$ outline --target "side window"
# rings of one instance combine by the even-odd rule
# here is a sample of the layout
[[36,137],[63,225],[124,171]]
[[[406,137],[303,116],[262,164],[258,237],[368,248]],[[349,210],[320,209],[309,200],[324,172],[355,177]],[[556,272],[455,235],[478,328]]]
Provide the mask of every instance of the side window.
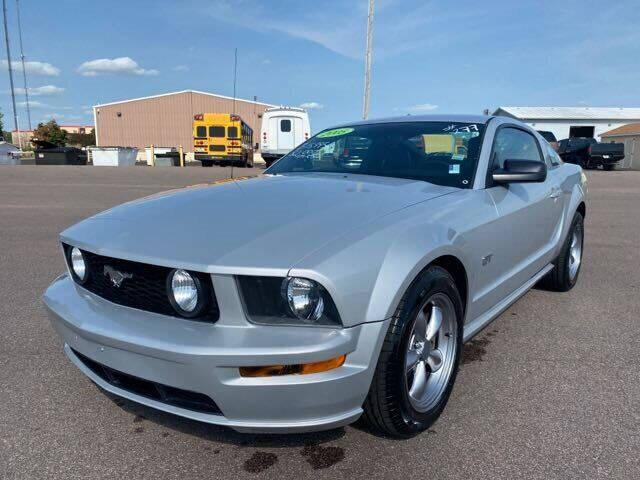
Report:
[[549,146],[549,156],[552,166],[556,167],[557,166],[561,165],[563,163],[560,157],[557,152],[552,148],[554,147]]
[[505,160],[529,160],[542,161],[538,144],[533,135],[517,128],[506,127],[499,130],[494,140],[493,161],[493,168],[503,168]]
[[283,119],[282,121],[281,119],[280,126],[281,132],[291,132],[291,120],[287,119]]

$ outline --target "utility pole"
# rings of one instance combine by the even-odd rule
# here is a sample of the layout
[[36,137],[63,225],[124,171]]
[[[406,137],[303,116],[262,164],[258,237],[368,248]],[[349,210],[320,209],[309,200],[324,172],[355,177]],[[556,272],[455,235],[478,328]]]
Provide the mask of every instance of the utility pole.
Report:
[[4,21],[5,39],[7,54],[7,60],[9,75],[12,101],[15,131],[18,131],[18,121],[17,117],[15,97],[13,77],[11,59],[9,41],[9,37],[7,23],[7,15],[6,0],[3,0],[3,13]]
[[16,0],[16,8],[18,25],[19,39],[20,50],[22,67],[24,88],[28,125],[29,130],[32,130],[30,111],[30,107],[28,90],[26,73],[25,62],[25,58],[23,48],[23,42],[22,37],[21,24],[20,9],[19,0]]
[[369,0],[367,27],[366,49],[365,56],[365,70],[364,91],[363,114],[363,119],[367,120],[369,113],[369,107],[371,83],[372,48],[373,34],[374,1],[375,0]]
[[[234,53],[234,65],[233,88],[233,115],[235,118],[236,108],[236,95],[237,73],[237,58],[238,50],[236,46]],[[231,178],[234,179],[234,160],[231,163]]]

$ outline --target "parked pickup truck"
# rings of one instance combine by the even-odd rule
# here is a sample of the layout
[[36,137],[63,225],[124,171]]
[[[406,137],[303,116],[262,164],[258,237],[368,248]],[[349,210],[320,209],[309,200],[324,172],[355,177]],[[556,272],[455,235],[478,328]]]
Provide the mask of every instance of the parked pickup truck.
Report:
[[624,143],[599,143],[593,138],[570,138],[559,141],[559,155],[565,162],[577,164],[585,168],[596,168],[601,165],[604,170],[614,170],[618,162],[624,158]]

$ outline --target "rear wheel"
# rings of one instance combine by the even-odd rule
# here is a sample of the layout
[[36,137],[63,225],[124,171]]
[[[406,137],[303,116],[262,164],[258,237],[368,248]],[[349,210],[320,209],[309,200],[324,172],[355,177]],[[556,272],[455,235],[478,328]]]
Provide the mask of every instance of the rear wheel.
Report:
[[560,253],[553,263],[554,268],[543,281],[543,285],[553,290],[564,292],[568,291],[574,287],[577,281],[582,263],[583,246],[584,238],[584,223],[582,215],[578,212],[576,212],[567,237]]
[[212,160],[202,160],[202,166],[205,167],[212,167],[214,163]]
[[364,404],[363,420],[376,430],[395,437],[409,437],[424,431],[436,421],[448,401],[457,373],[462,342],[462,323],[463,313],[462,302],[453,278],[446,270],[434,266],[427,269],[415,280],[403,298],[390,324],[384,341],[370,389]]
[[604,170],[609,171],[615,170],[616,166],[616,164],[604,164],[603,167]]

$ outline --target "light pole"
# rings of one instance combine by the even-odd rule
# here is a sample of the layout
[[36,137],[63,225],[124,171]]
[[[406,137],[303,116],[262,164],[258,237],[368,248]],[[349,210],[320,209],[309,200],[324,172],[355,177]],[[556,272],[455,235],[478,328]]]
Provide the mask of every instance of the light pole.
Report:
[[6,0],[3,0],[3,15],[4,21],[5,39],[7,54],[7,60],[10,83],[12,102],[14,121],[14,128],[16,132],[18,129],[18,122],[17,117],[15,97],[13,77],[11,59],[9,43],[9,37],[7,23],[7,15]]
[[369,0],[366,43],[365,62],[364,96],[363,107],[363,119],[367,119],[369,114],[369,103],[370,99],[371,77],[372,52],[373,30],[374,4],[374,0]]
[[19,0],[16,0],[16,9],[18,25],[19,39],[20,50],[22,67],[23,75],[24,91],[25,95],[27,116],[28,122],[28,127],[30,131],[32,129],[30,111],[30,107],[28,90],[26,73],[25,62],[25,58],[23,50],[23,46],[21,26],[20,9]]

